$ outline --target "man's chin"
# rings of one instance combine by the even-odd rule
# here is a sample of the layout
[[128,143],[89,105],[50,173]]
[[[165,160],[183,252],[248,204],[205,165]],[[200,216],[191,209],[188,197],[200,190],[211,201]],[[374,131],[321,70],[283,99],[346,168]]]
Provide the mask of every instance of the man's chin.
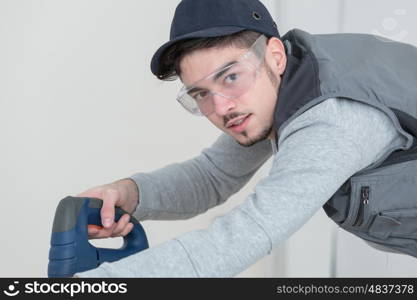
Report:
[[266,140],[271,134],[272,130],[272,125],[271,127],[263,129],[261,132],[256,135],[252,136],[246,131],[242,131],[237,138],[236,136],[235,139],[240,145],[245,147],[249,147],[259,142]]
[[265,139],[253,139],[237,140],[236,138],[237,143],[242,146],[244,147],[248,147],[252,146],[261,141]]

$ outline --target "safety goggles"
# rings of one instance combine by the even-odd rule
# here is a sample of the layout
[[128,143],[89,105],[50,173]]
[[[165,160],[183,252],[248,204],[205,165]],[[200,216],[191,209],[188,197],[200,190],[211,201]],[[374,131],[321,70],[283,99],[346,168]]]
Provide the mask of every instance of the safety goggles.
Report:
[[183,86],[177,97],[177,101],[188,111],[195,115],[203,115],[207,116],[213,113],[215,109],[214,96],[217,95],[227,99],[236,100],[250,89],[258,76],[261,65],[264,59],[267,38],[262,34],[251,46],[248,51],[235,61],[199,80],[190,86]]

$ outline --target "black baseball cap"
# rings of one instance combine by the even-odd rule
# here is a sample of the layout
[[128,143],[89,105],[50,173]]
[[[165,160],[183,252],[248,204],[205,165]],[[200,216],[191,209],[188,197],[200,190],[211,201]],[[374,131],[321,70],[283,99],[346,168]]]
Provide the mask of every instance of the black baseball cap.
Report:
[[269,37],[280,37],[276,24],[265,6],[259,0],[182,0],[177,7],[171,25],[170,36],[170,40],[161,46],[154,54],[151,61],[151,70],[153,74],[158,75],[159,65],[161,57],[167,49],[175,43],[185,39],[198,38],[214,37],[233,34],[245,30],[250,30],[261,33]]

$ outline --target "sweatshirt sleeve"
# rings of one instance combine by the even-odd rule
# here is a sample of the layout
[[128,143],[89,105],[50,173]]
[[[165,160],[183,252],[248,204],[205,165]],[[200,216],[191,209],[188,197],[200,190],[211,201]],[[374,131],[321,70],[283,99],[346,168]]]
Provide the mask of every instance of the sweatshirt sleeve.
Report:
[[284,130],[279,138],[278,152],[274,157],[273,165],[268,176],[258,182],[253,193],[247,197],[246,201],[221,217],[216,218],[210,226],[206,229],[192,231],[157,246],[112,263],[104,263],[97,269],[77,274],[80,277],[230,277],[238,274],[269,253],[274,246],[282,242],[309,220],[348,178],[387,153],[399,147],[405,147],[406,139],[397,132],[389,118],[383,113],[369,106],[349,100],[329,99],[310,109],[292,121]]
[[139,196],[139,204],[134,213],[135,217],[140,220],[154,219],[152,220],[185,219],[190,218],[206,211],[210,208],[221,204],[243,187],[272,154],[272,150],[270,142],[266,140],[250,147],[244,147],[240,145],[230,136],[222,134],[211,147],[204,149],[200,155],[190,160],[180,163],[171,164],[165,167],[149,173],[137,173],[130,177],[138,184]]

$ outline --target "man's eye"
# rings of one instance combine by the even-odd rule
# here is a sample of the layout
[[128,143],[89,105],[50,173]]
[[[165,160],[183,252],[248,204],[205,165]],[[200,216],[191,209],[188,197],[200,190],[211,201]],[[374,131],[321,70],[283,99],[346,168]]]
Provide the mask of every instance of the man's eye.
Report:
[[234,73],[227,75],[224,80],[225,82],[229,84],[232,83],[238,79],[238,74]]
[[202,100],[206,97],[208,96],[208,91],[198,91],[200,92],[195,93],[193,97],[194,99],[198,100]]

